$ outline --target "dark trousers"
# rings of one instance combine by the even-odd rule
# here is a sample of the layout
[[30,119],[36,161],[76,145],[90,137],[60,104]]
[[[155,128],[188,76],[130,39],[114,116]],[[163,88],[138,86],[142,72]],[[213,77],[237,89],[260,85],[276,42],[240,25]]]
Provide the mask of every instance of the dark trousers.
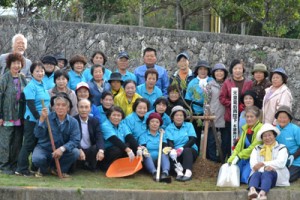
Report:
[[0,126],[0,170],[10,170],[15,171],[17,164],[18,156],[22,145],[23,135],[23,126]]
[[202,129],[203,126],[198,126],[197,121],[198,120],[193,120],[193,121],[192,123],[195,130],[197,136],[196,140],[196,144],[200,152],[201,137]]
[[298,166],[296,166],[292,165],[292,166],[288,168],[290,173],[290,180],[288,181],[292,182],[296,181],[300,176],[300,167]]
[[277,179],[277,172],[275,171],[266,171],[262,172],[254,172],[251,176],[249,180],[249,189],[250,187],[254,187],[258,190],[262,190],[266,192],[267,194],[271,188],[275,187]]
[[221,146],[223,154],[224,161],[226,161],[225,159],[230,157],[231,153],[231,123],[229,122],[225,122],[225,127],[223,132],[221,132],[221,139],[222,141]]
[[82,149],[86,157],[87,158],[83,161],[77,161],[81,164],[79,164],[80,168],[91,170],[96,170],[97,160],[96,161],[96,156],[98,152],[98,150],[96,146],[97,145],[92,145],[90,148],[86,149]]
[[[217,162],[220,161],[220,160],[217,155],[217,150],[215,136],[214,136],[212,127],[209,127],[208,131],[207,148],[206,155],[207,159]],[[221,134],[224,133],[225,129],[226,128],[216,128]]]
[[187,169],[192,170],[192,166],[194,162],[198,156],[198,154],[196,150],[192,148],[184,148],[183,152],[182,153],[177,159],[177,161],[181,163],[183,168],[183,169]]
[[116,146],[112,146],[106,149],[104,154],[104,158],[102,162],[100,162],[100,167],[101,169],[106,171],[109,167],[113,161],[118,160],[116,159],[126,157],[128,156],[126,152],[118,147]]
[[33,152],[34,147],[36,146],[37,140],[34,135],[34,130],[36,123],[28,120],[26,118],[24,125],[24,133],[23,144],[18,157],[17,171],[21,173],[25,172],[29,170],[29,163],[28,159],[29,155]]

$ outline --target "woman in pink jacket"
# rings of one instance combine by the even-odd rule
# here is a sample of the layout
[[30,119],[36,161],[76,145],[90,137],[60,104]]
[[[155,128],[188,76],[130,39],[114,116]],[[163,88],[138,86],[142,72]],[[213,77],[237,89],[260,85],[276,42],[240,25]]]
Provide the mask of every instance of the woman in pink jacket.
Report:
[[266,89],[266,93],[263,100],[263,109],[262,107],[263,115],[263,123],[269,123],[275,125],[276,125],[276,120],[274,116],[278,108],[283,105],[287,106],[291,108],[293,99],[290,89],[286,85],[288,77],[284,69],[282,68],[278,68],[276,69],[270,73],[270,79],[272,84],[271,87],[270,87]]
[[[219,99],[221,104],[225,106],[225,117],[224,115],[225,123],[225,130],[221,135],[222,145],[222,149],[224,158],[229,157],[231,153],[231,88],[236,87],[237,87],[239,92],[238,97],[242,96],[245,92],[246,91],[251,89],[252,87],[252,81],[248,79],[244,76],[245,70],[244,62],[240,60],[234,59],[231,63],[229,70],[231,77],[225,81],[221,89],[220,95]],[[242,112],[244,108],[243,104],[239,100],[239,112]]]

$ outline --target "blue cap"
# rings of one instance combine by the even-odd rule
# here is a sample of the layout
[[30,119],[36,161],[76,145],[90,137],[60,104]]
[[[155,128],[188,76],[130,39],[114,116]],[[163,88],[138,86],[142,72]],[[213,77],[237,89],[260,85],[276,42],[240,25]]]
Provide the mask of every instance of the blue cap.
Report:
[[127,52],[125,51],[123,51],[118,54],[118,59],[123,58],[129,59],[129,56]]
[[176,61],[179,62],[180,58],[183,57],[184,57],[188,60],[189,60],[189,56],[187,52],[185,51],[182,52],[176,56]]
[[287,77],[286,71],[282,68],[280,67],[276,69],[272,72],[275,73],[280,73]]

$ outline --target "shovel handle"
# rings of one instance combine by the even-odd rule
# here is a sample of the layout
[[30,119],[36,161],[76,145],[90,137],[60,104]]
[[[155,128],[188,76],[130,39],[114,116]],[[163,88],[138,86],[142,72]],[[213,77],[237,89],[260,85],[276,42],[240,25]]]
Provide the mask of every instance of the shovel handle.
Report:
[[164,130],[162,129],[159,130],[160,134],[159,149],[158,157],[157,168],[156,181],[159,182],[160,180],[161,166],[161,162],[162,146],[163,138]]

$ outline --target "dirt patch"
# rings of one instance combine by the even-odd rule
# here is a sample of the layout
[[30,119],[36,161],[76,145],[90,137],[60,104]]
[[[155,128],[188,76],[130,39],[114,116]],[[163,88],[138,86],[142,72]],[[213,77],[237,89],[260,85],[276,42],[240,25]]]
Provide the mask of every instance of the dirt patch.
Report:
[[221,163],[217,163],[206,159],[202,159],[200,156],[196,161],[193,166],[193,178],[197,179],[208,178],[216,178],[218,174],[220,168],[222,164]]

